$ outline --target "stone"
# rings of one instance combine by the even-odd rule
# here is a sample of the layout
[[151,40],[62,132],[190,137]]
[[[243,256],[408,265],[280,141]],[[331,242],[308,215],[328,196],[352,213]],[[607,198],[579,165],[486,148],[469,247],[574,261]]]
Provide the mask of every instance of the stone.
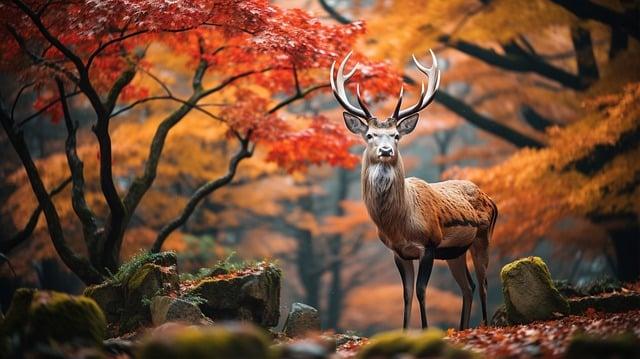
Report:
[[152,335],[141,343],[140,347],[135,358],[146,359],[167,358],[184,359],[233,358],[262,359],[270,358],[269,341],[263,330],[248,323],[228,323],[223,326],[205,327],[187,326],[178,331],[164,331],[159,335]]
[[106,320],[102,311],[95,301],[83,296],[77,296],[51,291],[39,291],[31,289],[20,289],[15,293],[5,320],[0,328],[0,337],[17,336],[18,340],[29,347],[37,343],[49,344],[53,341],[61,343],[73,342],[93,346],[101,346],[106,332]]
[[496,310],[490,321],[491,326],[499,327],[510,326],[507,316],[506,306],[502,303]]
[[392,331],[378,334],[371,338],[368,343],[361,348],[357,357],[363,359],[374,358],[455,358],[459,359],[474,358],[474,354],[455,345],[451,344],[444,340],[444,332],[436,329],[428,329],[428,330],[417,332]]
[[223,274],[204,278],[195,284],[185,295],[194,295],[202,298],[207,302],[200,304],[200,308],[205,315],[215,321],[224,320],[238,320],[251,321],[263,327],[270,327],[278,325],[281,271],[273,264],[262,263],[254,267],[245,269],[236,273]]
[[151,320],[151,314],[149,309],[149,305],[152,298],[160,294],[177,293],[179,290],[179,278],[174,266],[165,267],[152,263],[146,263],[133,273],[126,283],[125,288],[126,295],[120,327],[120,333],[123,334],[134,330],[141,326],[148,324]]
[[84,295],[92,299],[100,306],[106,317],[108,323],[113,323],[117,322],[122,314],[122,309],[124,305],[124,292],[121,284],[112,283],[108,281],[100,284],[87,287],[84,292]]
[[181,299],[167,296],[157,296],[152,299],[150,306],[151,319],[154,326],[158,326],[168,322],[180,322],[190,324],[206,324],[206,318],[197,305]]
[[306,335],[311,332],[320,332],[320,318],[317,309],[302,303],[293,303],[285,323],[284,330],[285,334],[290,337],[298,337]]
[[329,358],[330,352],[325,344],[318,341],[310,340],[303,340],[284,345],[283,344],[279,358],[282,359],[322,359]]
[[566,298],[562,297],[554,286],[547,265],[538,257],[529,257],[517,260],[504,266],[501,271],[501,278],[505,305],[509,324],[525,324],[533,321],[551,319],[560,315],[569,314],[569,305]]

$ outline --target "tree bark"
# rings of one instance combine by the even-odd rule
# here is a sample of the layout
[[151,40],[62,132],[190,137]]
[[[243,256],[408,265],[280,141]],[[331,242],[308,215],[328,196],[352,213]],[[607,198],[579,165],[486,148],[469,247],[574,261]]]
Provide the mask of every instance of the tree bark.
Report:
[[576,60],[578,68],[578,75],[581,80],[587,87],[599,79],[599,72],[593,49],[593,44],[589,30],[579,26],[575,26],[571,28],[571,36],[576,54]]
[[616,275],[619,280],[625,282],[634,282],[640,279],[640,223],[636,214],[614,214],[603,216],[592,216],[592,220],[596,223],[604,227],[608,234],[614,250],[616,266]]
[[[329,239],[329,248],[330,258],[340,258],[337,260],[333,261],[329,269],[331,284],[328,293],[328,304],[326,324],[325,327],[331,329],[338,330],[341,317],[345,293],[342,281],[343,257],[342,259],[343,236],[338,234]],[[348,172],[344,169],[338,169],[338,183],[335,216],[344,216],[344,210],[341,204],[347,197],[349,184],[348,177]]]
[[503,139],[519,148],[525,147],[538,148],[542,148],[547,145],[538,140],[518,132],[475,111],[473,108],[462,101],[450,95],[440,88],[435,95],[435,100],[439,103],[443,105],[451,111],[457,114],[475,126]]
[[57,252],[64,263],[87,285],[99,283],[105,278],[85,259],[75,254],[65,241],[58,213],[43,183],[36,166],[30,154],[22,133],[14,129],[15,124],[13,120],[5,111],[4,108],[0,108],[0,120],[9,140],[19,156],[27,174],[29,181],[40,206],[44,212],[52,242]]

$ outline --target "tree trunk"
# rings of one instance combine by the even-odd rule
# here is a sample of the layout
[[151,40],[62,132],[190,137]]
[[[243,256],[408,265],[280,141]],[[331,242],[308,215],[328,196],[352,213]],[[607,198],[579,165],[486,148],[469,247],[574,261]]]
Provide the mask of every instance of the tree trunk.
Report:
[[608,229],[608,232],[613,245],[616,258],[617,268],[617,276],[619,280],[626,282],[632,282],[640,279],[640,227],[638,221],[627,222],[622,226],[618,226]]
[[[309,230],[297,229],[295,236],[298,242],[296,260],[296,264],[302,285],[305,291],[305,304],[309,305],[319,310],[319,305],[320,289],[322,272],[319,263],[321,263],[320,255],[315,251],[312,234]],[[306,211],[311,211],[313,206],[313,200],[312,195],[300,198],[299,203],[301,208]]]
[[[341,318],[343,303],[345,295],[341,276],[342,274],[343,262],[341,257],[343,244],[343,239],[341,235],[335,235],[329,241],[329,245],[330,257],[333,261],[329,269],[331,278],[331,284],[328,293],[328,307],[325,326],[328,328],[338,330],[339,323]],[[340,216],[344,215],[344,211],[340,203],[347,198],[349,185],[348,178],[348,172],[344,169],[338,169],[338,186],[337,190],[338,194],[336,201],[336,216]]]
[[640,279],[640,223],[636,215],[632,214],[615,214],[617,215],[600,216],[594,217],[594,222],[603,226],[609,235],[614,251],[616,266],[616,275],[618,279],[624,282],[632,282]]

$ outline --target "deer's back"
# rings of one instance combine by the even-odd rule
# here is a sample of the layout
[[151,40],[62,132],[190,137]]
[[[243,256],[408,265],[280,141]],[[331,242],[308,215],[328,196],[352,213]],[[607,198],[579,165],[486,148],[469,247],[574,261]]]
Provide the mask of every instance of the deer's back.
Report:
[[411,177],[406,179],[406,184],[413,192],[417,202],[427,218],[437,219],[440,225],[444,228],[458,226],[470,226],[482,229],[489,228],[492,216],[493,206],[490,197],[483,192],[472,182],[465,180],[451,180],[434,183],[428,183],[417,178]]

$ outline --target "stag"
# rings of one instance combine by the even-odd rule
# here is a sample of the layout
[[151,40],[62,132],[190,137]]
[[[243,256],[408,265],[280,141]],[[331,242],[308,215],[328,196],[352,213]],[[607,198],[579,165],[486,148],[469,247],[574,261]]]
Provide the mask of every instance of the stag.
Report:
[[394,253],[394,260],[402,280],[404,304],[403,329],[407,328],[410,321],[415,273],[413,260],[418,260],[418,270],[415,288],[420,310],[422,328],[428,328],[425,304],[425,292],[435,259],[446,260],[453,277],[461,289],[463,298],[460,329],[468,328],[473,296],[475,287],[467,266],[467,252],[471,253],[479,288],[483,322],[487,323],[486,301],[487,289],[488,246],[498,213],[495,203],[471,181],[455,180],[432,183],[413,177],[406,178],[402,159],[398,149],[398,142],[416,128],[419,112],[431,103],[439,86],[440,73],[435,55],[429,49],[432,59],[432,67],[423,66],[413,55],[415,66],[429,79],[425,89],[424,80],[417,104],[401,110],[403,91],[402,87],[392,116],[382,122],[372,115],[361,95],[359,83],[356,88],[357,105],[350,103],[344,84],[357,72],[358,64],[345,76],[344,69],[351,55],[347,55],[341,63],[334,78],[335,60],[331,68],[331,86],[336,99],[346,111],[343,113],[346,126],[352,132],[361,136],[366,144],[362,159],[361,179],[362,195],[370,217],[377,227],[380,240]]

